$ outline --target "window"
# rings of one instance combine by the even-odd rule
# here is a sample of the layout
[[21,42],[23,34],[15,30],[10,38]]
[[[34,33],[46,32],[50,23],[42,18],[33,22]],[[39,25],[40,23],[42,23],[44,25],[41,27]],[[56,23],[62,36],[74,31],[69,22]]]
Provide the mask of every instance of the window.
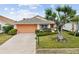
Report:
[[43,24],[41,25],[40,25],[42,29],[44,28],[48,28],[48,25],[47,24]]

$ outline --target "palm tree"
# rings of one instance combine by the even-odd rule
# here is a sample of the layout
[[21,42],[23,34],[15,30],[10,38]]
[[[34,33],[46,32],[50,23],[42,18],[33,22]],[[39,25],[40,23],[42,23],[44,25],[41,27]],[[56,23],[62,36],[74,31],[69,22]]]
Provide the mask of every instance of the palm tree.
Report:
[[[63,40],[64,38],[62,35],[62,30],[64,25],[72,19],[75,14],[75,12],[72,8],[67,5],[66,5],[62,7],[60,6],[56,8],[57,13],[51,11],[53,10],[51,8],[50,10],[52,13],[50,13],[50,15],[48,15],[46,10],[46,13],[45,14],[49,17],[54,18],[55,24],[56,22],[57,30],[58,34],[57,37],[59,40]],[[51,20],[53,19],[48,18]],[[50,9],[46,9],[48,10]],[[52,14],[52,15],[51,16],[51,14]],[[46,17],[46,19],[47,19],[47,18]]]
[[56,11],[58,11],[58,16],[60,19],[60,13],[62,9],[63,8],[58,7],[57,6]]
[[53,9],[49,8],[45,10],[45,17],[47,20],[51,20],[52,10]]
[[[63,23],[65,23],[63,25],[71,20],[75,15],[76,13],[76,11],[72,9],[72,8],[67,5],[64,6],[59,8],[62,9],[59,11],[64,13],[63,19]],[[58,9],[57,11],[59,12]],[[61,20],[62,20],[62,19],[61,18]]]

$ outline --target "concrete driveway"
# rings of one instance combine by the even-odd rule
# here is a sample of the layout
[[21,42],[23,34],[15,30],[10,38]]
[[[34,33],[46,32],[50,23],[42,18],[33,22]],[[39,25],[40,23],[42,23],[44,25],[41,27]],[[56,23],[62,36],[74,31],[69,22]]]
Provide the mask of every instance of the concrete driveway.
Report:
[[15,53],[13,54],[17,53],[18,55],[19,53],[24,54],[25,53],[30,54],[31,52],[31,54],[35,53],[36,49],[36,45],[35,34],[33,33],[20,33],[22,34],[18,34],[14,36],[2,45],[0,47],[0,53],[11,54]]

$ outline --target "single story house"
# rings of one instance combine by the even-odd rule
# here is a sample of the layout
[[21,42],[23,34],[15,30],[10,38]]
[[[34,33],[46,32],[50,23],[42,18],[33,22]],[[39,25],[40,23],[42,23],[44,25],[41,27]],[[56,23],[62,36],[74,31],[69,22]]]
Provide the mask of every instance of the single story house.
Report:
[[0,15],[0,33],[4,32],[3,31],[3,27],[5,24],[9,24],[14,25],[15,21],[6,17]]
[[34,30],[45,28],[53,28],[54,24],[54,22],[53,21],[49,21],[42,17],[38,15],[37,16],[30,18],[24,18],[23,20],[19,21],[16,23],[17,33],[32,33],[36,31]]
[[63,28],[63,29],[68,31],[72,31],[73,25],[74,27],[73,31],[75,32],[78,28],[78,33],[79,31],[79,24],[73,23],[75,24],[71,23],[66,23]]

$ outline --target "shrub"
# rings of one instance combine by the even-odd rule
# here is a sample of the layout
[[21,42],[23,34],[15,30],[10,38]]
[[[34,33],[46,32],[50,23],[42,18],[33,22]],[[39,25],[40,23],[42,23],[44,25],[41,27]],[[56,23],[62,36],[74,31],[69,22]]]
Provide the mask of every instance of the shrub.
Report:
[[35,33],[44,32],[51,32],[51,29],[47,28],[43,28],[45,29],[37,30],[36,29]]
[[79,36],[79,32],[75,33],[77,32],[69,32],[70,35],[74,35]]
[[35,32],[36,34],[40,32],[40,30],[36,30]]
[[55,34],[57,32],[52,32],[51,29],[45,28],[47,29],[37,30],[35,32],[37,36],[43,36]]
[[8,33],[8,34],[13,35],[14,35],[18,32],[17,31],[16,29],[11,29]]
[[40,32],[36,34],[38,35],[36,36],[43,36],[55,34],[54,32]]
[[69,34],[72,35],[74,35],[75,32],[71,32],[70,30]]
[[78,33],[77,31],[76,36],[79,36],[79,32]]
[[51,32],[51,29],[49,28],[44,28],[43,31],[46,32]]
[[71,31],[67,30],[63,29],[63,31],[69,32]]
[[4,27],[3,25],[3,30],[6,34],[7,32],[8,34],[9,30],[13,29],[13,25],[6,25]]

